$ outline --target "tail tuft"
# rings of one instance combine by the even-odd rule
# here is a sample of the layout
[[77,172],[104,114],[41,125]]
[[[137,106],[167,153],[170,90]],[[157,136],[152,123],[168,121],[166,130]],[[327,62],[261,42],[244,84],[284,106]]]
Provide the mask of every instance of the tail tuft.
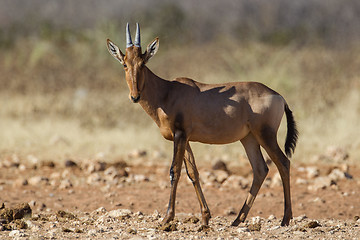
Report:
[[293,116],[292,112],[289,108],[287,104],[285,104],[285,110],[287,121],[287,129],[288,127],[287,134],[285,144],[285,152],[288,157],[291,157],[292,153],[294,153],[295,147],[296,149],[296,145],[298,138],[298,131],[296,127],[296,123]]

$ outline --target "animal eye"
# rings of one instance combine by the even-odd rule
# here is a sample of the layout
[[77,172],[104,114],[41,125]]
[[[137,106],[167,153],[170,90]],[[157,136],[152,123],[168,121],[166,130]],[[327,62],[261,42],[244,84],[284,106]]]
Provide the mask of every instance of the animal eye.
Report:
[[123,64],[124,68],[127,68],[127,65],[125,64]]

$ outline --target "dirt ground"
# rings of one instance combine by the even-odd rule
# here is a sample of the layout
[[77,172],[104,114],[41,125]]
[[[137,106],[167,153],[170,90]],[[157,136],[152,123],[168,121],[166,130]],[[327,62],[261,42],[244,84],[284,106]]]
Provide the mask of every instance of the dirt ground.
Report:
[[[252,176],[250,166],[240,167],[222,163],[211,166],[199,168],[204,193],[212,214],[209,228],[202,228],[199,221],[200,210],[193,187],[183,170],[178,189],[175,221],[164,228],[160,224],[166,210],[170,191],[169,166],[162,162],[146,161],[147,156],[140,154],[134,164],[120,160],[109,163],[101,161],[78,161],[66,160],[56,164],[50,161],[30,163],[13,156],[5,157],[0,161],[0,206],[0,239],[60,239],[67,238],[90,239],[143,239],[179,239],[215,238],[296,239],[308,238],[349,239],[360,239],[360,209],[360,166],[345,163],[308,165],[293,163],[291,170],[291,184],[293,211],[294,218],[288,227],[280,227],[283,210],[283,195],[281,182],[274,164],[269,165],[270,171],[249,214],[246,222],[237,227],[230,227],[242,205],[251,183]],[[32,211],[32,215],[7,220],[4,211],[15,208],[22,203],[28,203]],[[146,164],[140,164],[142,158]]]

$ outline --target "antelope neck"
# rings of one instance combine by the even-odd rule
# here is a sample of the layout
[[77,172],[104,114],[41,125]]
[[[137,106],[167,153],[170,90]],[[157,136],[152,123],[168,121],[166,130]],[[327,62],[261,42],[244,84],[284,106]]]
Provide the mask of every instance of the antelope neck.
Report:
[[144,87],[141,92],[141,97],[139,102],[143,109],[151,116],[153,120],[157,123],[159,122],[157,111],[158,108],[164,108],[163,103],[164,103],[163,99],[168,95],[169,89],[170,81],[163,79],[154,74],[151,70],[145,67],[144,80]]

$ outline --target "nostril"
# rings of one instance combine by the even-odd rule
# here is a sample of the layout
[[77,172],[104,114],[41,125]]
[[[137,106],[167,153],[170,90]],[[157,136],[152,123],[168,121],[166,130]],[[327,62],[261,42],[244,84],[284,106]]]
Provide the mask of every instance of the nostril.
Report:
[[140,97],[140,95],[139,95],[136,97],[131,96],[131,100],[135,103],[137,103],[139,101]]

